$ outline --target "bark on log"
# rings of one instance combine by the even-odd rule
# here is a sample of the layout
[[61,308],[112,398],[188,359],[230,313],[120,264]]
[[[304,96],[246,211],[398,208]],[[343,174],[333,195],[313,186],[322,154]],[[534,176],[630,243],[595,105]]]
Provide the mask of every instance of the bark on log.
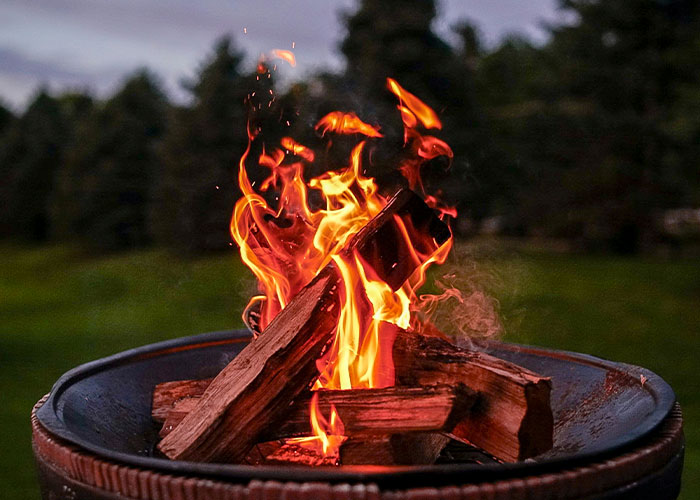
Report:
[[283,310],[260,336],[245,347],[218,375],[203,394],[194,410],[188,414],[178,426],[159,443],[159,449],[171,459],[199,461],[241,461],[267,425],[273,424],[282,410],[311,383],[317,374],[315,363],[325,345],[331,340],[338,315],[338,281],[335,269],[327,267]]
[[[478,396],[461,383],[453,386],[441,385],[418,387],[392,387],[377,389],[319,390],[319,408],[324,415],[329,415],[331,406],[335,407],[344,426],[346,435],[353,437],[427,431],[451,432],[464,417]],[[295,400],[286,413],[286,418],[277,425],[268,427],[260,439],[267,441],[309,434],[309,413],[311,394],[304,394]],[[161,431],[161,438],[170,433],[189,412],[196,407],[198,398],[205,388],[206,381],[178,381],[180,394],[189,389],[189,397],[170,402],[165,398],[158,398],[168,404],[169,411],[154,407],[153,413],[168,413]]]
[[155,386],[152,397],[152,406],[151,415],[154,420],[161,423],[165,421],[172,411],[174,405],[180,401],[192,398],[199,398],[210,384],[213,379],[199,379],[172,381],[162,383]]
[[[241,462],[268,425],[275,425],[285,413],[289,403],[308,387],[317,375],[315,361],[332,337],[339,312],[338,296],[340,279],[335,267],[329,265],[287,305],[258,337],[247,346],[217,376],[202,396],[196,408],[157,446],[168,458],[180,460]],[[354,236],[344,251],[348,257],[355,251],[373,268],[377,275],[395,289],[401,286],[420,263],[421,253],[416,253],[415,246],[425,253],[431,248],[435,249],[449,238],[449,230],[423,201],[410,191],[404,190],[396,195],[379,214]],[[420,240],[406,241],[406,234],[418,236]]]
[[358,438],[351,438],[340,448],[340,460],[342,465],[426,465],[433,464],[439,456],[442,450],[451,439],[442,433],[428,432],[422,433],[406,433]]
[[418,432],[389,435],[376,435],[350,438],[341,445],[339,457],[333,456],[324,457],[319,451],[281,440],[262,443],[255,447],[246,461],[252,465],[275,464],[317,466],[321,465],[400,465],[426,465],[433,464],[451,438],[439,433],[422,433]]
[[[482,392],[477,397],[476,406],[452,432],[454,438],[476,446],[503,461],[521,460],[547,451],[552,445],[553,420],[549,403],[551,381],[523,368],[481,352],[469,351],[456,347],[443,338],[403,332],[397,338],[394,348],[397,382],[402,384],[467,382]],[[164,392],[158,399],[163,405],[172,405],[167,396],[198,397],[203,391],[208,381],[184,381],[167,384],[182,385],[154,391],[154,403],[158,392]],[[170,428],[176,425],[192,407],[193,402],[183,398],[170,413],[171,421],[163,426],[162,433],[167,434]],[[304,420],[308,421],[308,408],[305,415],[294,416],[296,412],[292,410],[290,420],[299,423],[295,426],[290,423],[283,424],[287,436],[305,434]],[[284,433],[276,434],[269,434],[268,439],[285,437]],[[345,446],[359,446],[355,440]],[[154,415],[158,412],[154,405]]]
[[482,352],[464,350],[439,337],[423,335],[412,332],[400,331],[396,337],[393,350],[393,355],[397,385],[450,384],[460,381],[479,393],[476,403],[464,420],[457,425],[452,434],[458,438],[465,440],[504,461],[513,462],[535,456],[550,449],[553,444],[553,418],[550,405],[551,379],[540,376],[524,368]]
[[325,466],[339,465],[339,457],[332,455],[324,455],[318,451],[292,442],[284,442],[280,447],[270,454],[266,456],[263,463],[267,465],[281,464],[288,465]]

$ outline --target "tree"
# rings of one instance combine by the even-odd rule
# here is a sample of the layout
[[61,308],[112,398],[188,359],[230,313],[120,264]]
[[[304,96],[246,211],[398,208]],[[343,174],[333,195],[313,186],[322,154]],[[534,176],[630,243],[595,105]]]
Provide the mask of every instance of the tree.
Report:
[[554,28],[550,45],[544,49],[557,82],[551,88],[553,117],[557,126],[549,129],[551,145],[534,154],[530,160],[547,166],[536,173],[525,203],[533,208],[530,222],[557,231],[559,235],[580,237],[586,244],[601,244],[621,252],[633,252],[652,239],[653,218],[662,210],[689,201],[691,191],[698,189],[696,175],[694,186],[688,184],[689,176],[682,172],[683,159],[689,161],[692,142],[682,136],[696,126],[689,124],[682,132],[669,123],[682,123],[684,114],[677,106],[681,89],[697,88],[700,83],[696,64],[690,62],[698,53],[698,3],[688,0],[608,0],[604,1],[564,0],[560,4],[577,19],[576,23]]
[[[106,102],[92,110],[78,126],[73,147],[58,175],[58,191],[54,201],[53,218],[57,233],[64,237],[77,236],[90,246],[110,250],[142,245],[149,242],[146,220],[157,160],[156,147],[166,127],[167,102],[154,76],[144,69],[129,77],[120,90]],[[85,102],[67,99],[65,105],[73,104],[79,114],[84,111]]]
[[362,0],[357,11],[343,17],[348,32],[340,47],[347,61],[346,76],[356,87],[362,100],[374,101],[384,93],[386,77],[392,77],[414,93],[437,105],[437,97],[450,90],[449,74],[452,52],[449,46],[433,32],[431,26],[436,15],[435,1],[429,0],[392,0],[388,1]]
[[55,172],[62,161],[67,128],[59,103],[42,88],[38,93],[22,116],[8,125],[0,148],[0,196],[3,208],[0,212],[0,236],[15,236],[34,241],[44,241],[49,233],[49,223],[48,200],[53,188]]
[[7,129],[10,124],[14,121],[15,117],[13,113],[9,109],[3,105],[2,101],[0,99],[0,137],[2,137],[3,132]]
[[480,173],[488,156],[484,151],[484,135],[474,91],[476,63],[479,42],[475,29],[467,23],[456,27],[464,42],[463,47],[455,51],[431,29],[437,13],[435,2],[431,0],[390,1],[362,0],[356,12],[344,16],[347,33],[340,47],[347,61],[344,78],[353,94],[347,101],[346,108],[357,110],[366,121],[380,123],[385,137],[380,150],[374,152],[370,172],[382,183],[398,182],[397,176],[391,175],[403,138],[402,123],[396,109],[396,97],[386,90],[386,77],[394,78],[407,90],[417,96],[437,112],[443,123],[443,130],[436,133],[450,144],[455,154],[455,161],[448,176],[444,171],[451,166],[443,157],[422,167],[422,175],[429,191],[433,193],[441,192],[449,203],[458,203],[466,211],[470,211],[476,202],[475,189],[466,189],[474,175]]
[[269,86],[266,72],[262,84],[258,75],[243,75],[241,68],[243,54],[235,48],[230,38],[223,38],[216,43],[212,54],[204,63],[195,82],[187,85],[187,90],[192,94],[193,106],[174,109],[172,125],[164,140],[157,188],[151,215],[151,229],[158,242],[182,252],[191,252],[227,248],[231,240],[228,228],[234,203],[239,195],[236,179],[237,164],[247,145],[245,100],[251,91],[253,82]]

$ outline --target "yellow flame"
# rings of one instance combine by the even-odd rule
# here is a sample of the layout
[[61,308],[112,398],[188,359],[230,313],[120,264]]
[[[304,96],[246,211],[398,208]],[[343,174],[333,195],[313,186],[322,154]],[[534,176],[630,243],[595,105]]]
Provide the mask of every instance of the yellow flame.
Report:
[[[317,161],[314,151],[289,137],[281,138],[279,147],[263,148],[257,159],[259,165],[269,170],[269,176],[260,183],[257,192],[247,175],[246,166],[259,131],[248,126],[248,146],[239,163],[238,180],[243,195],[236,203],[231,222],[231,235],[239,246],[241,258],[257,277],[260,294],[251,298],[243,317],[256,311],[257,325],[262,331],[291,298],[326,265],[333,262],[342,278],[339,319],[332,346],[317,363],[320,374],[314,388],[341,389],[383,387],[394,384],[391,344],[395,327],[408,328],[411,321],[411,309],[417,301],[415,291],[424,283],[427,266],[444,261],[451,247],[451,239],[430,255],[410,255],[414,262],[422,263],[402,287],[395,291],[386,283],[357,255],[346,255],[341,252],[353,236],[383,209],[388,200],[379,193],[374,180],[363,173],[362,161],[366,140],[359,141],[352,150],[348,164],[337,170],[331,170],[308,181],[304,177],[304,167]],[[400,98],[399,110],[405,127],[409,156],[399,168],[411,184],[420,183],[420,164],[437,156],[453,156],[449,146],[437,138],[420,135],[415,129],[419,121],[425,128],[440,128],[441,124],[433,110],[389,78],[386,85]],[[333,407],[329,422],[321,415],[316,394],[310,408],[311,427],[315,437],[303,442],[318,442],[323,455],[336,453],[341,441],[333,437],[342,436],[342,423]],[[372,138],[382,137],[378,127],[365,123],[354,114],[336,111],[325,115],[314,128],[321,134],[357,134]],[[412,238],[417,238],[397,219],[408,248],[420,248]],[[271,191],[278,194],[277,206],[271,206],[262,194]],[[317,208],[312,208],[309,202],[310,189],[321,202]],[[436,198],[432,206],[440,206]]]

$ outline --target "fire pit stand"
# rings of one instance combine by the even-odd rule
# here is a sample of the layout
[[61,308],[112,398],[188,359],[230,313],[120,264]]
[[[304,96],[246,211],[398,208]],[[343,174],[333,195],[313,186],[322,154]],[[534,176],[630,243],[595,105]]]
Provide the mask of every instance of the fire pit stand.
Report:
[[555,448],[533,460],[511,464],[484,464],[450,461],[449,457],[432,466],[353,466],[312,468],[207,464],[171,461],[152,455],[158,431],[150,420],[150,395],[153,385],[170,379],[211,377],[237,353],[248,339],[245,332],[217,332],[147,346],[83,365],[65,374],[46,397],[37,403],[32,413],[33,444],[43,499],[262,499],[396,499],[607,498],[653,499],[676,498],[679,492],[684,450],[681,412],[670,387],[656,375],[642,368],[606,361],[584,355],[505,344],[493,344],[491,353],[553,377],[552,407],[555,414]]

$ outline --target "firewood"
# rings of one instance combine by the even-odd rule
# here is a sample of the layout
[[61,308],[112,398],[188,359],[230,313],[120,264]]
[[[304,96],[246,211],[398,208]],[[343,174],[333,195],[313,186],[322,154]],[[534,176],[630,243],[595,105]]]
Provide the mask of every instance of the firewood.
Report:
[[[520,367],[481,352],[467,351],[456,347],[444,339],[405,332],[398,336],[394,349],[395,363],[397,367],[397,382],[407,384],[464,381],[481,388],[476,407],[453,432],[454,438],[476,446],[504,461],[513,461],[534,456],[551,448],[553,421],[549,404],[549,393],[551,389],[549,380]],[[171,393],[196,397],[202,393],[207,381],[183,381],[181,389]],[[176,425],[193,404],[184,400],[178,406],[178,410],[171,413],[172,425]],[[287,435],[296,435],[304,432],[303,422],[307,416],[292,416],[290,420],[298,423],[299,432],[294,431],[291,423],[285,423]],[[164,397],[159,397],[163,404],[173,405]],[[167,434],[169,425],[165,424],[162,432]],[[412,366],[420,352],[422,357]],[[358,446],[349,442],[346,446]]]
[[[450,229],[435,214],[433,210],[427,206],[423,200],[410,190],[400,190],[386,207],[363,227],[353,238],[343,252],[349,255],[356,251],[373,269],[379,278],[384,281],[394,290],[399,289],[417,267],[423,263],[422,259],[429,256],[451,236]],[[407,246],[406,237],[409,237],[410,242]]]
[[442,338],[404,331],[400,331],[396,337],[393,350],[396,379],[398,385],[451,384],[463,382],[479,394],[474,407],[451,433],[456,437],[465,440],[504,461],[512,462],[532,457],[551,449],[553,442],[553,419],[550,403],[551,380],[512,363],[481,352],[462,349]]
[[339,456],[334,454],[324,455],[318,450],[304,446],[294,442],[287,441],[273,452],[266,456],[263,463],[267,465],[279,464],[294,465],[319,466],[323,465],[330,466],[339,464]]
[[271,424],[288,403],[307,387],[317,374],[315,361],[331,338],[336,324],[339,310],[337,299],[338,283],[336,271],[331,267],[327,267],[289,303],[258,338],[247,345],[216,377],[199,400],[197,406],[159,443],[159,450],[172,459],[199,461],[241,461],[267,425]]
[[350,438],[340,449],[340,460],[343,465],[422,465],[433,464],[449,441],[449,437],[441,433],[429,432],[421,432],[417,433],[406,433]]
[[[168,458],[180,460],[240,462],[268,426],[277,424],[285,416],[289,403],[308,387],[318,374],[315,363],[333,336],[339,312],[338,293],[340,289],[340,277],[333,265],[329,265],[295,296],[258,337],[244,348],[217,376],[200,399],[198,405],[157,446]],[[398,193],[376,217],[354,236],[344,251],[348,257],[355,251],[373,268],[377,275],[396,289],[401,286],[421,262],[413,246],[437,249],[449,236],[449,231],[430,208],[412,192],[404,190]],[[416,231],[424,231],[416,241],[406,241],[405,233],[412,234]]]
[[159,384],[155,386],[152,397],[152,408],[151,415],[154,420],[161,423],[165,421],[171,412],[173,405],[178,401],[195,397],[196,399],[202,395],[213,379],[198,379],[188,380],[170,381]]
[[284,440],[277,440],[275,441],[265,442],[259,443],[252,447],[244,460],[244,463],[250,465],[262,465],[266,463],[267,457],[275,453],[285,444]]
[[[317,450],[299,445],[298,443],[280,440],[259,444],[255,454],[251,453],[247,463],[257,465],[266,464],[305,465],[310,466],[343,464],[341,465],[424,465],[433,464],[451,438],[439,433],[422,433],[418,432],[389,435],[376,435],[350,438],[341,444],[339,455],[325,457]],[[264,459],[259,457],[266,452]]]
[[170,408],[159,432],[159,436],[163,438],[169,434],[174,428],[176,428],[185,417],[194,410],[199,403],[200,396],[180,399],[171,404]]
[[[320,411],[325,415],[329,414],[333,405],[345,427],[345,435],[355,437],[370,435],[388,435],[396,433],[427,431],[451,432],[473,405],[477,395],[461,383],[453,386],[440,385],[419,387],[391,387],[378,389],[318,390]],[[309,431],[309,413],[311,394],[302,394],[288,409],[285,419],[277,425],[268,427],[261,438],[270,441],[288,437],[306,435]],[[198,392],[203,390],[203,381],[178,381],[182,389],[191,388],[190,397],[180,399],[172,403],[161,432],[163,438],[197,405]]]

